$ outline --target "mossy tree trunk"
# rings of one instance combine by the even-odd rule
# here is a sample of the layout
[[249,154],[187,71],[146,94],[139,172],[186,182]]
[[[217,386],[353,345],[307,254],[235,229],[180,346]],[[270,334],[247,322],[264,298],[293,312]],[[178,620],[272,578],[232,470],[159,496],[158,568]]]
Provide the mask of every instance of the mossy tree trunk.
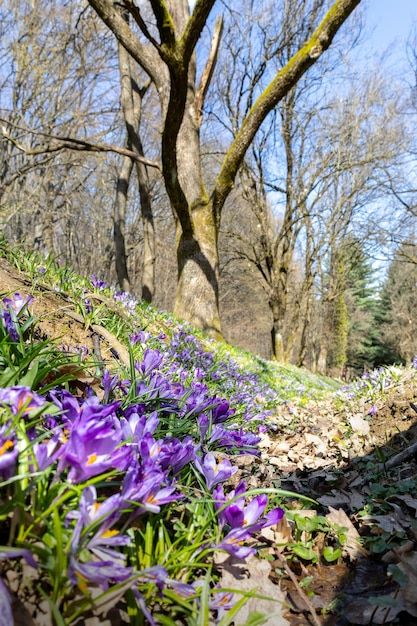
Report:
[[175,305],[175,313],[193,324],[217,336],[221,334],[218,300],[218,251],[217,242],[223,206],[233,187],[236,176],[246,153],[261,125],[267,116],[330,45],[337,31],[362,0],[336,0],[305,45],[280,69],[249,111],[226,154],[212,189],[207,193],[203,182],[199,144],[199,128],[202,117],[202,108],[215,64],[221,29],[219,24],[217,44],[214,35],[212,49],[199,83],[196,83],[195,65],[195,47],[217,0],[197,0],[190,16],[188,0],[150,0],[155,28],[150,32],[138,7],[130,0],[122,0],[122,4],[130,13],[141,33],[140,37],[123,19],[115,8],[112,0],[89,0],[90,4],[132,56],[152,79],[160,99],[162,118],[161,156],[164,181],[176,222],[177,234],[178,281]]

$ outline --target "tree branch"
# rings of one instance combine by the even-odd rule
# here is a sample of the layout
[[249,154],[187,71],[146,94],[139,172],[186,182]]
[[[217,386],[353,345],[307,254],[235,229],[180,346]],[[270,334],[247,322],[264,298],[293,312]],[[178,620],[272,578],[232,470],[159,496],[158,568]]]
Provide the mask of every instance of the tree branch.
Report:
[[216,0],[197,0],[192,13],[187,23],[180,42],[183,53],[184,61],[188,64],[195,47]]
[[202,111],[204,102],[214,71],[218,56],[223,29],[223,16],[222,16],[216,20],[214,31],[211,43],[211,47],[208,59],[200,80],[200,83],[197,90],[195,103],[196,115],[198,120],[198,124],[201,125],[202,119]]
[[362,0],[336,0],[310,39],[289,61],[276,75],[269,85],[259,97],[245,119],[226,156],[216,181],[212,196],[213,204],[218,217],[226,199],[233,186],[236,175],[246,152],[260,126],[268,114],[285,96],[304,74],[330,46],[334,37],[342,25]]
[[[132,31],[111,0],[88,0],[90,5],[109,28],[120,42],[128,51],[135,60],[151,78],[157,89],[159,97],[164,91],[164,85],[166,77],[166,72],[165,67],[159,56],[159,51],[155,48],[156,42],[152,41],[152,46],[147,46],[142,43],[137,35]],[[128,7],[129,2],[126,2],[126,7]]]
[[160,53],[163,58],[164,52],[162,46],[167,46],[170,50],[174,50],[176,45],[175,28],[172,17],[168,10],[164,0],[150,0],[151,5],[156,19],[158,29],[161,39],[161,44]]
[[160,46],[157,41],[153,38],[148,29],[145,22],[142,17],[139,8],[134,5],[132,0],[123,0],[123,7],[131,14],[135,21],[138,25],[142,32],[148,40],[159,52]]
[[127,156],[148,166],[161,170],[160,164],[150,161],[139,155],[134,151],[124,148],[116,146],[104,144],[97,144],[84,140],[68,137],[62,137],[48,134],[43,132],[25,128],[10,122],[6,119],[0,118],[0,122],[22,131],[34,135],[46,137],[58,143],[54,145],[46,145],[37,149],[28,149],[23,146],[7,133],[6,127],[2,126],[2,136],[9,141],[20,151],[25,154],[32,156],[56,152],[66,149],[77,151],[102,152],[113,152],[125,156]]

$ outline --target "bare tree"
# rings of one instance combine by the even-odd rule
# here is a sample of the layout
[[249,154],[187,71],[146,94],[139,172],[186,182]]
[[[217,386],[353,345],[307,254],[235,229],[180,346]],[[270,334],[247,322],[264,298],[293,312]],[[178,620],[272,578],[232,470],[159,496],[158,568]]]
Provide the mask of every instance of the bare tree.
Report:
[[[117,111],[110,92],[104,89],[103,71],[106,67],[107,82],[112,80],[112,50],[104,29],[85,12],[83,4],[30,1],[17,3],[1,0],[0,9],[4,31],[0,44],[1,70],[0,116],[2,120],[2,134],[0,156],[0,213],[6,229],[12,235],[43,251],[53,252],[80,269],[80,255],[85,251],[86,269],[106,265],[109,255],[106,222],[110,217],[104,210],[108,202],[103,200],[108,176],[108,152],[100,150],[109,146],[116,123]],[[75,245],[81,234],[85,235],[82,246]],[[101,215],[97,220],[96,209]]]
[[[142,264],[141,271],[142,299],[151,303],[154,296],[155,288],[155,249],[156,245],[154,219],[152,209],[150,182],[146,165],[144,161],[144,151],[139,131],[142,109],[142,100],[150,84],[148,78],[140,88],[134,60],[126,49],[119,42],[118,47],[120,80],[121,84],[121,103],[127,135],[127,148],[142,158],[133,160],[127,156],[123,158],[116,186],[116,200],[114,214],[114,233],[116,270],[120,287],[126,291],[132,291],[132,286],[129,278],[125,240],[127,195],[133,166],[135,163],[138,183],[142,221],[143,241]],[[128,23],[129,13],[125,10],[122,15]]]
[[[129,0],[123,0],[122,4],[130,12],[136,27],[129,27],[109,0],[89,0],[90,4],[152,80],[160,99],[162,136],[161,143],[162,165],[165,185],[176,222],[177,244],[178,283],[174,312],[179,316],[215,335],[221,334],[218,300],[219,259],[218,254],[218,236],[223,206],[233,187],[236,176],[244,157],[263,121],[330,45],[337,32],[361,0],[336,0],[326,13],[323,8],[311,24],[311,32],[306,42],[288,61],[284,67],[273,71],[268,85],[260,93],[256,92],[253,105],[244,118],[226,153],[212,189],[208,192],[203,181],[200,142],[200,128],[202,121],[202,109],[212,71],[203,71],[199,83],[196,79],[196,45],[215,5],[215,0],[197,0],[191,15],[187,0],[151,0],[145,20],[142,9]],[[214,65],[211,56],[208,63]],[[294,31],[299,27],[295,22]]]

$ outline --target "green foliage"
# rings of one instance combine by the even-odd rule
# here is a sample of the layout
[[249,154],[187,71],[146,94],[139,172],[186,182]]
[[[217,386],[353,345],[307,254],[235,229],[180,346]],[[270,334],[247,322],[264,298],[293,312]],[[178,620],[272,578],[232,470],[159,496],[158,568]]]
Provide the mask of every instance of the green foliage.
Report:
[[[294,526],[293,534],[295,542],[288,545],[292,554],[301,559],[313,563],[318,563],[322,556],[327,563],[338,561],[342,555],[342,548],[346,541],[346,528],[336,526],[328,521],[325,517],[318,515],[307,516],[297,513],[293,514],[288,511],[287,518],[292,521]],[[316,545],[316,540],[319,535],[326,536],[326,544],[321,553],[319,551]]]
[[417,325],[415,312],[417,304],[416,294],[417,274],[417,258],[415,246],[408,244],[399,247],[394,258],[389,267],[387,276],[381,291],[381,304],[378,318],[378,322],[381,328],[381,339],[379,361],[383,363],[406,363],[411,361],[417,352]]
[[[117,364],[102,385],[103,400],[90,388],[84,396],[70,388],[70,381],[87,366],[81,352],[66,352],[52,341],[40,341],[30,307],[20,299],[0,304],[0,379],[3,395],[1,417],[2,454],[14,452],[9,475],[2,475],[0,518],[9,532],[8,546],[0,548],[4,558],[15,559],[36,557],[40,566],[33,581],[49,604],[55,624],[69,626],[93,608],[106,610],[123,600],[132,626],[144,623],[143,609],[153,612],[159,623],[171,626],[178,622],[199,625],[207,624],[214,610],[219,613],[219,623],[226,626],[255,592],[236,590],[231,608],[223,612],[216,575],[212,570],[213,551],[221,549],[229,530],[221,525],[205,475],[197,466],[195,455],[200,457],[201,441],[215,451],[215,444],[205,441],[198,415],[211,416],[206,433],[211,434],[214,407],[224,407],[226,420],[229,404],[221,399],[227,395],[237,403],[232,422],[242,424],[245,407],[266,417],[265,409],[277,402],[278,393],[296,398],[297,390],[305,398],[316,392],[324,393],[331,388],[328,382],[300,372],[296,378],[289,369],[275,367],[232,348],[227,348],[192,333],[190,329],[121,293],[115,303],[110,289],[94,294],[94,285],[54,263],[31,254],[27,259],[3,247],[3,253],[32,276],[33,292],[48,290],[48,282],[80,308],[83,324],[99,323],[130,346],[130,370]],[[141,513],[136,516],[138,503],[133,500],[119,501],[124,488],[130,489],[125,470],[106,462],[130,451],[133,435],[109,428],[106,412],[112,410],[112,425],[128,418],[129,410],[143,411],[148,421],[154,419],[153,447],[137,456],[151,464],[152,477],[141,500]],[[188,437],[194,455],[179,470],[172,483],[160,489],[163,507],[153,497],[154,476],[164,478],[152,459],[173,442],[174,436],[181,447]],[[253,502],[267,494],[280,505],[284,498],[295,495],[275,488],[246,490],[243,499]],[[113,559],[109,586],[96,577],[94,550]],[[69,463],[64,459],[74,433],[80,442]],[[112,436],[115,448],[110,452],[100,447],[105,437]],[[253,613],[247,623],[260,624],[266,620],[260,613]],[[157,595],[155,571],[164,578],[163,590]],[[89,475],[90,464],[103,463],[101,473]],[[145,485],[147,478],[144,472],[134,481]],[[80,461],[83,473],[70,475]],[[142,607],[131,591],[139,591]],[[127,342],[136,331],[141,338]],[[267,502],[258,505],[262,516]],[[97,439],[92,431],[97,427],[101,434]],[[118,307],[123,305],[122,317],[118,316]],[[234,499],[229,499],[222,508],[230,506]],[[15,523],[7,525],[12,514]],[[230,355],[238,357],[239,365]]]

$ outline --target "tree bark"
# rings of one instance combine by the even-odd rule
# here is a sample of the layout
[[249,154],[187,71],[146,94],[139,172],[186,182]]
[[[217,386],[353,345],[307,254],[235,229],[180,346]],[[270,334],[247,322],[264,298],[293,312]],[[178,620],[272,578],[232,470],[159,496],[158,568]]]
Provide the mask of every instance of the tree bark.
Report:
[[[141,118],[142,104],[142,98],[150,83],[139,89],[139,87],[133,59],[127,50],[119,43],[118,47],[120,80],[121,84],[121,103],[128,139],[128,148],[135,154],[144,158],[144,152],[139,130]],[[143,244],[141,270],[141,298],[148,302],[152,302],[155,290],[156,239],[148,172],[145,163],[141,160],[136,160],[135,165],[138,183],[143,233]],[[128,188],[133,164],[131,160],[129,174],[124,159],[122,166],[125,178],[118,184],[116,208],[118,214],[115,220],[115,230],[116,268],[120,287],[126,291],[131,291],[131,284],[128,276],[127,257],[124,234],[126,219],[126,209]],[[128,15],[125,11],[125,18],[128,22]],[[125,189],[123,180],[127,181]],[[124,209],[120,204],[124,202]]]
[[127,258],[125,238],[126,211],[129,183],[133,167],[133,162],[131,158],[125,156],[123,158],[116,185],[116,196],[113,219],[114,227],[115,264],[117,277],[120,288],[124,291],[131,292],[131,286],[128,273]]
[[217,239],[217,231],[211,205],[207,205],[193,211],[193,220],[194,228],[193,233],[188,235],[183,232],[179,223],[177,227],[177,241],[178,283],[174,311],[180,319],[191,319],[194,325],[205,330],[209,335],[221,340],[221,331],[219,311],[219,269]]
[[218,269],[219,265],[217,244],[222,208],[233,187],[236,176],[248,149],[264,119],[330,45],[337,32],[361,0],[336,0],[308,41],[276,75],[252,107],[227,152],[209,199],[202,180],[198,132],[202,105],[201,98],[196,98],[195,67],[195,47],[216,0],[196,0],[191,17],[187,0],[152,0],[151,4],[159,36],[150,33],[137,7],[129,0],[124,2],[142,32],[142,38],[136,35],[120,17],[110,0],[89,0],[90,4],[113,31],[117,38],[154,81],[161,100],[163,127],[161,144],[164,181],[177,225],[178,284],[174,312],[192,324],[216,335],[221,333],[218,303]]

